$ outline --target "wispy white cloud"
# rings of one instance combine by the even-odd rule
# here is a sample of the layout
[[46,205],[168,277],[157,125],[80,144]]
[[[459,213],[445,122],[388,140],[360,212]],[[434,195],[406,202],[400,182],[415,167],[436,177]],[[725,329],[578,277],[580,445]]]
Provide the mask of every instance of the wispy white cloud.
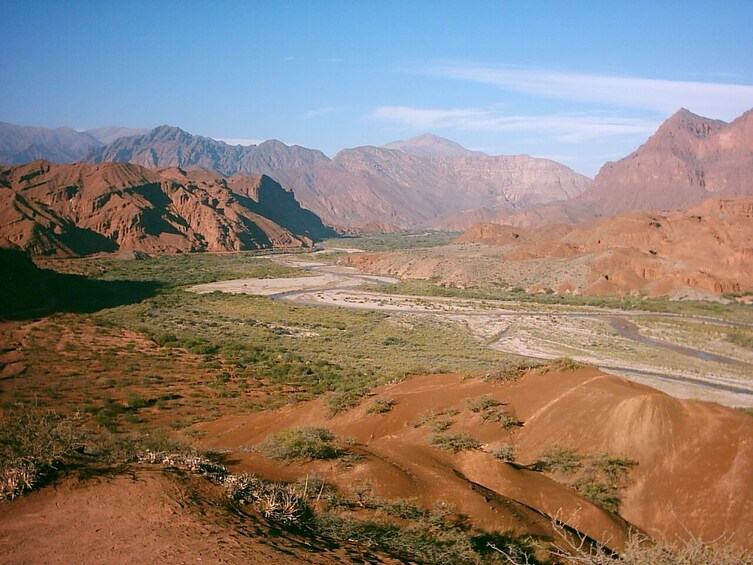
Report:
[[348,110],[350,108],[346,106],[329,106],[315,109],[306,112],[301,115],[301,119],[307,120],[319,117],[324,115],[343,112]]
[[404,106],[383,106],[371,111],[371,118],[392,122],[418,130],[448,130],[511,132],[519,132],[543,134],[565,143],[576,143],[606,137],[622,135],[635,135],[646,136],[654,132],[659,125],[659,121],[594,113],[582,113],[535,115],[507,115],[496,109],[459,108],[447,109],[429,109]]
[[447,129],[468,129],[466,125],[481,118],[487,113],[478,109],[428,109],[405,106],[381,106],[371,112],[371,117],[380,120],[396,122],[403,125],[422,130]]
[[670,114],[682,107],[709,117],[729,120],[738,116],[753,106],[753,85],[716,82],[682,81],[581,73],[570,73],[487,66],[475,64],[437,64],[422,68],[419,73],[498,86],[503,89],[547,98],[604,104],[617,107],[636,108]]

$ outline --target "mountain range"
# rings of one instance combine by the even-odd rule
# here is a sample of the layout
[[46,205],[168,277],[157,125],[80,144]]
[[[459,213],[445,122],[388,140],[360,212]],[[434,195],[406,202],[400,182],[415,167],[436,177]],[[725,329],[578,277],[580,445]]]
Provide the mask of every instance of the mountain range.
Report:
[[317,151],[272,140],[249,146],[231,146],[207,137],[194,136],[176,127],[161,126],[144,135],[119,139],[109,146],[93,149],[86,157],[87,162],[127,161],[150,167],[174,166],[215,170],[223,175],[244,174],[268,174],[292,191],[303,205],[317,214],[327,223],[342,229],[355,228],[368,224],[393,225],[402,228],[431,225],[444,216],[463,210],[491,206],[516,209],[534,204],[565,200],[582,192],[590,183],[589,179],[553,161],[525,156],[490,156],[467,150],[455,143],[435,136],[422,136],[393,145],[400,148],[365,146],[341,151],[332,159]]
[[602,167],[591,185],[580,194],[566,202],[534,205],[521,210],[512,210],[508,208],[482,208],[452,215],[444,219],[439,226],[448,229],[463,230],[479,222],[505,224],[523,227],[561,223],[574,223],[601,216],[608,216],[633,210],[670,210],[691,207],[711,198],[753,195],[753,110],[748,111],[730,123],[701,117],[685,109],[680,109],[660,126],[652,136],[634,152],[617,162],[608,162]]
[[[63,150],[73,142],[43,139],[35,127],[23,130],[24,140],[11,144],[16,151],[0,153],[0,161],[10,164],[30,160],[16,157],[43,158],[58,162],[85,161],[93,164],[107,162],[130,162],[146,167],[176,167],[215,171],[224,177],[239,174],[267,174],[292,191],[303,206],[316,213],[328,224],[343,229],[357,228],[368,224],[403,228],[434,225],[441,218],[460,211],[485,207],[519,208],[572,198],[589,186],[591,180],[554,161],[526,156],[491,156],[468,150],[449,140],[427,135],[381,147],[367,146],[343,150],[331,159],[319,151],[271,140],[256,145],[234,146],[206,137],[193,135],[173,126],[160,126],[142,134],[119,137],[106,146],[94,138],[94,134],[112,137],[111,128],[81,133],[68,131],[70,138],[77,140],[77,151]],[[0,131],[0,136],[22,138],[19,133],[9,128]],[[47,150],[28,151],[30,145]]]
[[753,110],[730,123],[700,117],[683,108],[666,121],[646,143],[621,161],[605,164],[593,181],[558,163],[525,155],[491,156],[464,148],[455,142],[429,134],[387,144],[381,147],[365,146],[342,150],[331,159],[320,151],[272,140],[249,146],[233,145],[167,125],[148,130],[109,127],[79,132],[69,128],[47,129],[0,124],[0,162],[13,163],[41,158],[62,163],[76,161],[91,163],[126,162],[157,170],[169,167],[208,172],[215,180],[240,175],[268,175],[293,194],[300,204],[343,233],[364,230],[385,231],[421,227],[438,227],[463,230],[479,222],[528,226],[575,222],[631,210],[658,210],[694,206],[709,198],[753,194]]
[[91,150],[108,144],[121,137],[144,134],[150,130],[109,126],[82,131],[75,130],[68,127],[63,127],[51,129],[47,128],[23,126],[0,122],[0,164],[21,164],[35,160],[42,159],[57,163],[66,163],[84,160]]
[[150,253],[208,251],[231,251],[274,247],[279,248],[310,247],[314,239],[335,235],[334,231],[324,226],[316,215],[300,207],[291,193],[266,176],[234,176],[228,179],[203,171],[185,171],[176,167],[150,170],[130,163],[76,164],[59,165],[39,160],[28,164],[0,168],[0,240],[7,246],[21,248],[32,255],[67,257],[85,255],[98,252],[139,251]]

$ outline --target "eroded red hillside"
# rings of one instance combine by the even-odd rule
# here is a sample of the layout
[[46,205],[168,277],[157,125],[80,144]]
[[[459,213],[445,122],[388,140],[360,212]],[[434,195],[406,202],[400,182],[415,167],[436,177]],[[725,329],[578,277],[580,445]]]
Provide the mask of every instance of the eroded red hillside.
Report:
[[231,251],[275,247],[303,247],[311,245],[312,239],[327,231],[315,215],[301,208],[291,194],[267,177],[237,177],[227,180],[214,173],[203,171],[185,171],[175,167],[152,171],[133,164],[119,163],[55,165],[45,161],[36,161],[28,164],[0,169],[0,236],[33,255],[79,256],[97,252],[136,250],[147,252]]

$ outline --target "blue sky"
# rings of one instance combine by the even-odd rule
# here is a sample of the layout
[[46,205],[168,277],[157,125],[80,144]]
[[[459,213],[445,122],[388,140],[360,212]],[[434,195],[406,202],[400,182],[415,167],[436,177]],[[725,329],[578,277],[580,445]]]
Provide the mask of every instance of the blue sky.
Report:
[[166,123],[215,138],[249,140],[276,139],[322,150],[331,156],[344,147],[382,144],[429,131],[491,154],[527,154],[552,158],[592,177],[604,161],[618,159],[635,149],[675,110],[683,106],[699,114],[729,121],[753,106],[753,1],[563,1],[559,2],[327,1],[66,1],[0,0],[3,46],[0,50],[0,121],[48,127],[91,128],[106,125],[150,127]]

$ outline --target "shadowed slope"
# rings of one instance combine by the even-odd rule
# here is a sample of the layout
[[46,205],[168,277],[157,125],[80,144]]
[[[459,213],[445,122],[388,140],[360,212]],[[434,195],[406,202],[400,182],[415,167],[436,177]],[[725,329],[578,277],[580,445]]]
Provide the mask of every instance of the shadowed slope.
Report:
[[85,313],[141,301],[155,294],[161,285],[157,282],[143,281],[107,281],[95,280],[76,275],[61,274],[50,270],[39,269],[22,251],[0,247],[0,287],[4,290],[0,294],[0,319],[30,319],[56,312],[78,312]]

